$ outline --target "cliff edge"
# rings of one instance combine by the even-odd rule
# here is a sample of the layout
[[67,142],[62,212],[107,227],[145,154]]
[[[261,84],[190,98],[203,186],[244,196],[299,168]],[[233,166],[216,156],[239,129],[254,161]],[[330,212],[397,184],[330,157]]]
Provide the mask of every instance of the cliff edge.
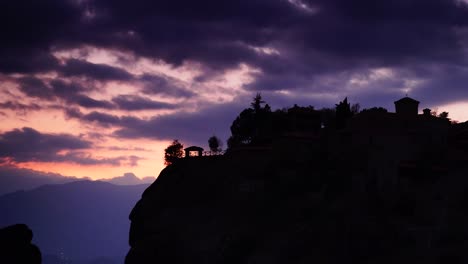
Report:
[[250,151],[211,157],[199,157],[182,159],[163,170],[158,178],[144,193],[130,214],[131,224],[129,241],[131,248],[126,258],[126,264],[157,263],[368,263],[422,263],[467,262],[468,233],[464,224],[468,219],[464,208],[466,201],[464,190],[468,185],[461,174],[441,175],[422,181],[418,177],[406,181],[406,187],[398,186],[390,193],[369,180],[364,189],[356,179],[366,177],[365,172],[346,160],[331,160],[320,154],[301,160],[291,156],[278,155],[271,151]]

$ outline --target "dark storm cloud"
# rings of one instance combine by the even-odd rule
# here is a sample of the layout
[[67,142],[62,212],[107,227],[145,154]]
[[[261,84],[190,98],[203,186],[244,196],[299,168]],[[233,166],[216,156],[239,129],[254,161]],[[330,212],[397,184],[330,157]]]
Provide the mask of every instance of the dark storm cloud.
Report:
[[[316,14],[307,14],[286,1],[271,1],[263,0],[222,2],[209,0],[195,2],[181,1],[149,3],[145,1],[136,1],[130,6],[124,1],[95,1],[96,21],[103,23],[110,23],[112,19],[119,18],[111,24],[123,32],[127,29],[134,31],[135,38],[130,37],[120,45],[146,55],[155,56],[177,65],[186,59],[200,61],[216,67],[234,65],[243,61],[255,64],[258,59],[257,55],[245,45],[259,46],[280,43],[287,49],[295,50],[307,56],[314,51],[325,52],[332,56],[344,56],[348,58],[380,59],[385,58],[396,60],[411,57],[427,57],[454,58],[459,50],[452,27],[467,25],[467,8],[454,1],[431,0],[427,1],[406,1],[402,0],[381,2],[367,0],[351,1],[338,0],[326,1],[304,1],[319,10]],[[109,40],[119,35],[107,34]],[[142,42],[147,45],[139,46]]]
[[74,59],[69,59],[64,66],[58,70],[66,77],[75,76],[81,76],[86,77],[97,80],[103,81],[112,80],[129,81],[134,77],[126,71],[121,69],[117,68],[104,64],[96,64],[85,61]]
[[[468,98],[468,68],[452,65],[447,65],[442,67],[438,66],[434,66],[424,70],[423,72],[419,71],[418,76],[421,76],[422,84],[415,92],[415,97],[420,98],[422,102],[426,102],[428,107],[432,105],[436,102],[440,104],[446,104],[455,101],[460,100],[460,98]],[[433,78],[433,76],[438,76],[437,78]]]
[[31,110],[35,111],[43,109],[42,108],[42,107],[34,103],[28,104],[24,104],[17,102],[9,101],[5,101],[7,102],[1,102],[0,105],[0,109],[7,109],[15,111],[26,111]]
[[142,93],[149,95],[166,95],[174,97],[181,97],[185,98],[194,97],[195,93],[184,88],[182,84],[177,80],[173,78],[166,76],[161,76],[155,75],[145,74],[139,77],[139,81],[143,84]]
[[17,48],[4,48],[0,43],[0,57],[2,58],[0,61],[0,72],[9,74],[10,73],[30,73],[45,72],[53,70],[58,66],[58,60],[47,51],[48,50],[37,49],[26,47],[15,49]]
[[66,40],[69,36],[73,35],[75,30],[79,30],[77,22],[81,20],[81,13],[80,8],[71,1],[51,0],[39,1],[32,1],[21,0],[17,1],[0,1],[0,23],[2,26],[0,48],[0,71],[7,73],[20,73],[43,72],[55,68],[58,62],[50,53],[52,47],[58,40],[62,39]]
[[115,108],[113,104],[107,101],[103,100],[96,100],[87,96],[78,94],[72,97],[66,97],[70,100],[67,101],[70,102],[75,103],[83,107],[88,108],[99,108],[110,109]]
[[136,164],[140,158],[134,156],[126,157],[122,156],[109,158],[95,158],[83,150],[92,148],[92,143],[81,138],[66,134],[45,134],[31,128],[25,127],[23,128],[5,132],[0,135],[0,163],[42,162],[71,162],[83,165],[108,165],[117,166],[124,162],[131,164]]
[[148,98],[138,96],[134,95],[119,95],[111,100],[117,105],[119,109],[126,110],[154,110],[167,109],[171,109],[175,108],[175,105],[163,102],[155,101]]
[[214,134],[223,139],[227,139],[230,125],[235,118],[242,109],[248,107],[250,102],[248,97],[244,102],[237,101],[228,104],[208,106],[197,112],[182,112],[174,114],[161,116],[159,115],[144,119],[133,116],[118,116],[95,111],[85,114],[81,113],[78,108],[70,108],[65,111],[65,115],[69,118],[73,118],[104,127],[108,127],[119,128],[115,131],[114,136],[124,139],[132,139],[141,138],[170,140],[176,138],[182,140],[187,143],[206,144],[208,137]]
[[37,78],[33,77],[26,77],[18,79],[19,87],[20,91],[24,93],[26,95],[30,97],[34,97],[43,99],[48,100],[52,99],[54,96],[53,91],[41,80]]
[[101,108],[110,109],[115,108],[113,104],[107,101],[103,100],[96,100],[85,95],[83,93],[96,89],[93,86],[87,87],[77,83],[67,83],[63,81],[59,80],[52,80],[51,83],[52,89],[55,96],[62,99],[66,102],[70,104],[76,104],[83,107],[88,108]]
[[49,101],[60,99],[69,104],[75,104],[87,108],[98,108],[111,109],[115,108],[114,104],[108,101],[102,100],[97,100],[83,94],[84,93],[95,90],[94,86],[87,87],[75,82],[70,83],[60,80],[52,80],[48,85],[41,79],[33,77],[25,77],[18,80],[20,91],[30,97],[34,97]]
[[[65,64],[57,67],[57,62],[49,53],[54,50],[92,46],[115,49],[129,52],[137,57],[159,58],[176,67],[187,61],[199,63],[213,74],[245,63],[262,71],[247,88],[256,91],[292,90],[337,93],[354,93],[339,86],[334,87],[324,80],[323,75],[335,75],[364,72],[370,68],[386,67],[410,69],[438,64],[442,72],[446,72],[456,66],[467,67],[466,48],[467,42],[468,6],[459,0],[405,0],[383,1],[359,0],[259,0],[219,1],[212,0],[192,1],[143,1],[103,0],[73,1],[43,0],[40,4],[27,1],[3,1],[0,5],[0,22],[5,28],[0,45],[0,70],[6,73],[19,72],[42,72],[54,69],[67,76],[83,76],[98,80],[130,80],[134,78],[124,71],[105,65],[98,65],[72,59]],[[147,94],[167,95],[177,97],[194,97],[197,91],[184,89],[167,78],[142,76],[136,80],[144,83],[143,92]],[[439,75],[424,77],[428,93],[445,84],[447,91],[452,89],[457,96],[426,96],[433,104],[468,98],[461,88],[462,74],[449,79]],[[111,108],[110,102],[91,100],[80,92],[71,97],[64,97],[67,101],[84,107]],[[48,98],[50,91],[39,89],[40,85],[25,85],[22,90],[33,97]],[[277,50],[279,54],[262,51],[260,47],[269,47]],[[386,94],[386,87],[375,87],[373,92]],[[405,77],[411,79],[422,78],[413,70],[413,74]],[[425,95],[424,87],[418,87],[417,94]],[[309,8],[302,8],[298,3],[304,3]]]
[[[118,116],[114,115],[107,114],[99,112],[94,111],[92,112],[84,115],[80,113],[79,114],[75,114],[75,117],[77,117],[81,118],[81,120],[89,122],[94,122],[106,127],[118,124],[120,123],[120,119]],[[74,115],[70,115],[71,118]]]
[[92,144],[89,142],[73,136],[65,134],[43,134],[38,131],[27,127],[21,129],[17,129],[0,134],[0,157],[4,158],[6,157],[10,157],[19,162],[48,159],[56,153],[62,150],[73,150],[90,148]]
[[162,139],[167,140],[178,139],[187,144],[193,144],[206,145],[209,137],[215,134],[222,139],[226,140],[229,135],[228,133],[230,125],[242,108],[242,105],[237,102],[231,104],[212,106],[208,107],[197,112],[184,112],[171,115],[159,116],[155,116],[149,119],[134,119],[129,122],[120,122],[122,128],[116,131],[114,135],[121,138],[139,138]]
[[119,116],[105,113],[101,112],[95,111],[85,114],[81,112],[78,108],[66,108],[65,111],[65,117],[70,118],[78,119],[84,122],[91,123],[104,127],[125,127],[134,125],[141,121],[139,118],[131,116]]
[[276,46],[304,54],[306,60],[315,51],[328,52],[332,59],[339,55],[349,58],[378,59],[385,58],[395,60],[406,58],[426,56],[443,59],[456,58],[459,48],[453,28],[467,26],[467,6],[456,0],[425,0],[409,1],[401,0],[378,2],[367,0],[315,0],[302,1],[317,11],[309,13],[285,0],[248,0],[221,2],[213,0],[195,1],[133,1],[131,5],[122,0],[90,1],[68,1],[46,0],[38,4],[20,1],[2,3],[3,24],[9,26],[5,36],[6,42],[1,44],[4,48],[15,45],[46,48],[75,47],[86,44],[130,50],[138,55],[160,58],[177,65],[186,60],[198,61],[214,67],[236,66],[239,62],[247,62],[256,65],[261,56],[247,46]]

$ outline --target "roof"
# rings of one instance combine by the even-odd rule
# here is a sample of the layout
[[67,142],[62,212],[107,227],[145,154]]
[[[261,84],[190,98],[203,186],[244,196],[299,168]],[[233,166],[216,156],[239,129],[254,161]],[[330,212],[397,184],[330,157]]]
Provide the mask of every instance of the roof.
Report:
[[191,146],[184,149],[186,151],[203,151],[204,149],[200,147],[196,146]]
[[420,102],[414,99],[407,96],[405,97],[404,97],[394,102],[395,104],[400,103],[420,103]]

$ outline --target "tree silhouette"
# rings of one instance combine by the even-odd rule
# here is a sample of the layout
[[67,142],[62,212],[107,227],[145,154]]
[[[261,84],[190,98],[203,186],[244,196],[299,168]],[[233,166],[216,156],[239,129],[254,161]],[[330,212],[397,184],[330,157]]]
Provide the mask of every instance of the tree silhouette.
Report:
[[165,161],[164,164],[167,166],[173,164],[175,161],[183,156],[183,145],[176,139],[165,149],[165,153],[164,157]]
[[360,108],[361,108],[359,103],[356,103],[352,105],[350,109],[353,115],[358,114],[360,112]]
[[368,109],[364,109],[360,112],[363,113],[378,113],[382,114],[384,113],[388,113],[388,110],[382,107],[373,107]]
[[265,101],[263,101],[260,93],[257,93],[250,105],[252,107],[243,110],[233,122],[230,128],[232,135],[228,140],[228,148],[241,145],[258,144],[265,141],[270,137],[271,131],[272,116],[271,107],[267,104],[264,106]]
[[336,127],[337,129],[341,129],[345,127],[346,125],[346,120],[351,117],[353,116],[353,112],[351,110],[350,103],[348,103],[347,97],[342,101],[338,103],[340,104],[336,104]]
[[440,113],[438,116],[439,118],[443,118],[448,119],[449,113],[444,111],[445,112]]
[[266,102],[264,101],[263,101],[260,93],[257,93],[255,97],[253,98],[253,102],[251,103],[251,107],[254,111],[256,113],[260,112],[260,111],[262,108],[262,104]]
[[239,115],[233,122],[230,128],[232,136],[231,143],[232,146],[240,144],[248,144],[252,141],[255,130],[255,123],[254,110],[250,108],[243,110]]
[[332,108],[323,108],[319,110],[320,114],[321,121],[321,125],[325,128],[333,128],[336,122],[335,123],[336,115],[336,110]]
[[216,153],[220,151],[221,151],[222,143],[217,137],[213,135],[214,136],[210,137],[208,141],[209,147],[211,151]]

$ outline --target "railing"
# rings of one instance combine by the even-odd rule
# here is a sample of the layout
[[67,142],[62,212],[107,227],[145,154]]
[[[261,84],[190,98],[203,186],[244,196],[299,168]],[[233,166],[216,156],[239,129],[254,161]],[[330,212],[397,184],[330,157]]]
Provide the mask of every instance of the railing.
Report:
[[[226,152],[226,150],[222,150],[220,151],[203,151],[202,154],[203,157],[216,156],[221,156],[225,154]],[[189,156],[192,157],[200,157],[195,155],[193,156]],[[182,157],[185,158],[185,152]]]
[[220,150],[222,151],[203,151],[203,156],[220,156],[225,154],[227,152],[224,150]]

